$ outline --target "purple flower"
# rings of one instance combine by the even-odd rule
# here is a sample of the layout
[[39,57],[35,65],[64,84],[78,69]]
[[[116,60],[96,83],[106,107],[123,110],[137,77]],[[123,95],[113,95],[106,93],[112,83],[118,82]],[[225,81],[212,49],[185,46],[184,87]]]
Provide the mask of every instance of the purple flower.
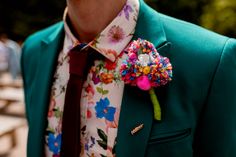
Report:
[[92,81],[93,81],[95,85],[101,82],[100,77],[99,79],[99,75],[98,77],[94,72],[92,75]]
[[133,12],[133,10],[131,6],[127,4],[126,4],[123,9],[119,14],[119,16],[121,16],[123,11],[125,15],[125,17],[128,21],[129,19],[129,13]]
[[106,120],[110,121],[114,121],[114,115],[116,111],[116,108],[114,107],[109,107],[110,103],[110,102],[108,98],[103,98],[105,99],[100,99],[100,101],[96,103],[95,110],[96,110],[96,114],[97,118],[103,118],[103,116]]
[[110,42],[115,43],[119,42],[125,38],[125,34],[123,29],[121,27],[117,26],[113,25],[115,26],[112,26],[108,32],[108,37],[110,41]]
[[[90,138],[90,142],[89,140],[88,143],[85,144],[85,150],[88,151],[89,151],[89,149],[93,147],[95,144],[95,138],[91,136]],[[91,140],[91,145],[90,143]]]

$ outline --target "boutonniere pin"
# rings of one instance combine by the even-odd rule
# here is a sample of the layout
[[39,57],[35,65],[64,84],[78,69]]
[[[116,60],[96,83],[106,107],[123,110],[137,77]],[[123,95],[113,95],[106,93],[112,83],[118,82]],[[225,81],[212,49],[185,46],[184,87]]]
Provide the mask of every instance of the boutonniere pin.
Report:
[[171,81],[172,75],[172,66],[168,58],[160,56],[156,49],[154,45],[148,41],[138,38],[140,39],[132,41],[125,51],[127,54],[127,58],[122,62],[120,71],[121,77],[125,84],[129,84],[133,86],[138,86],[141,90],[148,91],[149,91],[150,97],[153,105],[154,111],[154,119],[160,121],[161,119],[161,108],[158,100],[154,90],[155,87],[159,87],[165,85],[170,81]]

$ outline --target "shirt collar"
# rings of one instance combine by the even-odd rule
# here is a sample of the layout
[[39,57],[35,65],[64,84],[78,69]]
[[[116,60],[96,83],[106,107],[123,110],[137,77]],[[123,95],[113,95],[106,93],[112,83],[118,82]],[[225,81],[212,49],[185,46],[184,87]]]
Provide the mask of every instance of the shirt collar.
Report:
[[[88,46],[94,49],[113,62],[116,60],[116,59],[129,43],[131,40],[135,31],[136,24],[139,12],[139,0],[127,0],[126,4],[120,12],[113,20],[95,39],[88,43],[87,48]],[[66,34],[65,36],[63,52],[66,53],[71,49],[81,43],[80,42],[76,37],[75,37],[70,28],[68,24],[66,19],[67,17],[67,9],[66,7],[63,18],[64,23],[64,27]]]

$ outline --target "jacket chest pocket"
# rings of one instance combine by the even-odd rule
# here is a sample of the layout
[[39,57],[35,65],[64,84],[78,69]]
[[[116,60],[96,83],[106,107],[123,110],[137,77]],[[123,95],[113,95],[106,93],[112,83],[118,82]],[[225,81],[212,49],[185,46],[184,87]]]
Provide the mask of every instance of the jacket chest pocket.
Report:
[[181,130],[166,132],[160,133],[155,135],[155,134],[151,136],[149,140],[149,144],[156,144],[172,142],[176,142],[183,139],[187,138],[191,133],[191,129],[190,128]]
[[153,132],[151,136],[150,137],[147,148],[145,157],[192,157],[193,155],[192,142],[192,132],[190,128],[186,128],[188,129],[183,129],[171,131],[163,132]]

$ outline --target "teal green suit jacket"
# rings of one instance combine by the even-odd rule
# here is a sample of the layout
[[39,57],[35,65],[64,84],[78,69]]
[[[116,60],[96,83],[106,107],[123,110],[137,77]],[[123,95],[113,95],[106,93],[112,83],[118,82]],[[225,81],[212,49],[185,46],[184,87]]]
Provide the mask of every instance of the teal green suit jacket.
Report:
[[[236,157],[236,40],[225,37],[209,31],[192,24],[172,18],[156,12],[149,7],[141,0],[140,11],[135,34],[134,39],[141,38],[149,40],[154,44],[161,55],[169,58],[173,66],[173,81],[166,86],[155,89],[161,105],[163,114],[162,121],[158,122],[153,120],[153,109],[147,92],[142,91],[135,87],[125,86],[121,109],[118,132],[116,152],[118,157]],[[50,91],[57,61],[58,54],[62,47],[64,36],[63,22],[60,22],[29,37],[25,42],[21,62],[24,81],[26,109],[29,127],[27,157],[42,157],[44,152],[44,141],[45,129],[47,125],[47,115]],[[131,130],[139,124],[144,124],[144,128],[134,135],[131,135]]]

